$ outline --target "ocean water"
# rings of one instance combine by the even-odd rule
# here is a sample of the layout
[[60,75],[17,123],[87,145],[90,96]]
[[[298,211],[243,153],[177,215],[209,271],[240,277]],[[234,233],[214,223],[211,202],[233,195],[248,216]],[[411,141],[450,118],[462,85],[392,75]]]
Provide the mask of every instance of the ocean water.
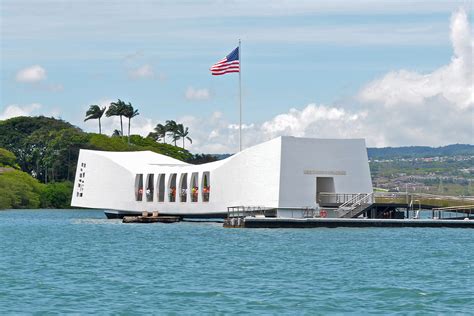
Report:
[[474,314],[474,230],[465,229],[391,228],[283,229],[223,229],[220,223],[123,224],[118,220],[107,220],[101,211],[73,210],[14,210],[0,212],[0,315],[31,313],[44,314],[176,314],[339,314],[343,313],[362,314],[370,313],[385,314]]

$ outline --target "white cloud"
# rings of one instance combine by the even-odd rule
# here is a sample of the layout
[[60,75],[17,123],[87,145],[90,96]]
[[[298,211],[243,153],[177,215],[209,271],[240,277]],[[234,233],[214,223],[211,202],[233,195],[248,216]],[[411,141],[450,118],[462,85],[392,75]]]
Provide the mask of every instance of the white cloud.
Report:
[[54,92],[60,92],[64,90],[63,84],[58,84],[45,82],[47,75],[45,68],[39,65],[33,65],[33,66],[22,69],[17,72],[15,78],[16,82],[34,84],[33,86],[34,88]]
[[129,74],[129,78],[136,80],[139,79],[152,79],[155,77],[155,73],[151,65],[147,64],[146,64],[137,68],[130,70],[128,74]]
[[[406,70],[393,71],[363,87],[351,101],[351,111],[348,107],[310,104],[300,110],[293,108],[286,113],[280,114],[261,124],[247,124],[242,136],[245,147],[282,135],[329,138],[365,138],[369,146],[431,145],[436,146],[453,143],[474,143],[474,108],[472,51],[473,43],[466,12],[460,9],[451,16],[451,39],[454,53],[450,62],[446,65],[424,74]],[[238,125],[233,122],[229,122],[221,115],[215,120],[202,122],[195,128],[206,128],[205,133],[195,135],[196,140],[192,147],[193,150],[212,153],[235,152],[238,145]],[[195,130],[190,128],[191,134]]]
[[451,38],[454,50],[454,54],[451,63],[432,72],[427,74],[422,74],[406,70],[402,70],[389,73],[382,78],[369,83],[358,95],[360,102],[371,102],[382,103],[385,107],[418,106],[424,103],[427,99],[439,96],[443,97],[455,107],[462,108],[466,108],[472,105],[474,101],[473,90],[472,43],[467,16],[464,10],[460,10],[453,14],[451,21]]
[[14,104],[6,106],[6,108],[0,114],[0,120],[5,120],[13,117],[24,116],[30,116],[34,114],[41,108],[41,104],[35,103],[27,105],[18,105]]
[[208,139],[210,139],[210,140],[219,136],[219,131],[216,129],[212,130],[209,134]]
[[268,137],[265,138],[271,138],[282,135],[303,136],[309,136],[308,134],[319,137],[330,137],[335,135],[334,130],[339,131],[336,133],[345,135],[350,134],[353,130],[358,120],[366,116],[366,113],[360,113],[356,114],[350,113],[343,109],[321,105],[310,104],[302,110],[292,109],[287,113],[278,115],[271,120],[263,123],[260,130]]
[[429,145],[438,145],[452,143],[474,143],[473,121],[474,117],[472,42],[467,16],[464,10],[460,9],[451,16],[451,39],[455,53],[449,64],[436,69],[430,73],[423,74],[407,70],[392,71],[381,78],[368,83],[354,98],[358,109],[352,111],[339,107],[311,104],[300,110],[292,109],[287,113],[279,115],[261,125],[261,131],[266,139],[281,135],[287,135],[317,137],[364,137],[370,146]]
[[[159,121],[146,117],[138,116],[131,119],[131,132],[132,135],[136,134],[146,136],[152,131],[158,122]],[[101,119],[102,130],[102,134],[109,135],[109,136],[113,134],[114,130],[120,130],[120,120],[119,116],[107,117],[104,115]],[[85,131],[91,132],[98,133],[98,120],[90,120],[85,122],[81,122],[77,125],[83,127]],[[122,118],[123,122],[123,129],[124,135],[128,135],[128,118]]]
[[472,53],[473,45],[467,14],[462,8],[452,14],[451,23],[451,40],[453,45],[454,55],[448,65],[439,68],[430,73],[424,74],[406,70],[391,72],[383,77],[368,84],[358,93],[357,98],[361,105],[366,107],[370,114],[368,126],[377,126],[385,135],[386,145],[411,144],[417,144],[436,145],[457,142],[463,142],[472,143],[474,139],[473,121],[474,109]]
[[38,65],[33,66],[22,69],[16,73],[16,80],[17,82],[28,83],[34,83],[42,81],[46,79],[46,71],[42,66]]
[[[158,123],[158,121],[153,119],[141,116],[136,116],[138,117],[133,118],[131,122],[131,134],[138,134],[143,136],[147,136],[150,132],[152,132],[155,127]],[[124,134],[127,134],[128,128],[128,120],[124,120],[124,130]]]
[[211,96],[210,91],[207,89],[201,89],[192,87],[188,87],[186,91],[185,92],[185,97],[187,100],[194,101],[200,101],[209,100]]

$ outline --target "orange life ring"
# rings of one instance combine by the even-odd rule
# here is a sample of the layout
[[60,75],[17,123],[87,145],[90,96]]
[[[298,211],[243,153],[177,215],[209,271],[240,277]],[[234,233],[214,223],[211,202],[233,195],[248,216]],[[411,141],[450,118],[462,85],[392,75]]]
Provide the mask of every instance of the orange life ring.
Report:
[[320,217],[325,218],[327,217],[327,211],[325,210],[321,210],[320,213]]

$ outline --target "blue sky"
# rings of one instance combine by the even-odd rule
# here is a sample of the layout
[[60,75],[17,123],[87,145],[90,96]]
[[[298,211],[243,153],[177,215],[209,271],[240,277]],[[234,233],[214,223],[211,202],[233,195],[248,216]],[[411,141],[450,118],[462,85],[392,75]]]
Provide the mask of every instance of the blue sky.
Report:
[[[375,124],[388,115],[403,115],[403,111],[391,112],[389,99],[368,97],[365,88],[371,85],[382,91],[387,88],[382,83],[401,91],[397,98],[400,109],[414,101],[418,111],[435,106],[446,112],[447,103],[459,110],[455,115],[472,114],[472,99],[462,97],[472,89],[472,80],[463,81],[461,96],[453,96],[440,83],[440,91],[426,91],[421,87],[422,103],[405,97],[412,89],[405,85],[414,76],[420,80],[431,73],[434,79],[448,76],[435,75],[457,57],[453,52],[453,16],[463,10],[469,23],[472,2],[465,1],[274,1],[48,1],[2,0],[1,5],[1,74],[0,119],[22,114],[33,115],[53,115],[72,122],[87,131],[96,131],[96,122],[81,122],[89,104],[105,104],[118,98],[131,102],[141,113],[134,126],[135,132],[145,134],[157,123],[169,119],[181,121],[189,126],[195,141],[190,148],[195,151],[228,152],[235,148],[236,140],[233,126],[237,121],[238,76],[234,74],[217,77],[210,76],[208,68],[232,50],[241,37],[244,117],[247,145],[279,135],[318,137],[365,137],[370,146],[407,145],[419,144],[438,145],[454,142],[472,142],[472,120],[450,137],[420,137],[410,131],[398,136]],[[107,132],[117,128],[115,120],[110,119],[104,124]],[[386,113],[374,109],[373,102],[385,105]],[[400,128],[409,128],[410,122],[400,118]],[[463,23],[457,34],[467,33]],[[468,44],[472,51],[472,36],[468,33]],[[432,133],[428,126],[417,132]],[[469,63],[467,77],[472,74],[472,63]],[[355,123],[358,127],[351,130],[345,126]],[[339,111],[336,118],[330,114],[333,109]],[[314,119],[304,117],[306,109]],[[466,27],[472,34],[472,23]],[[326,132],[326,127],[332,128],[332,134]],[[366,122],[364,117],[376,116]],[[454,72],[456,78],[464,76]]]

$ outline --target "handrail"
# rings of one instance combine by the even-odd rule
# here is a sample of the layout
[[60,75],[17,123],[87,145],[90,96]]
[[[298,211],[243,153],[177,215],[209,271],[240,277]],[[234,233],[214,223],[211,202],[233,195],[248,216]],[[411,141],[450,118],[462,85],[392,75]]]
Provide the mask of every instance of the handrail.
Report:
[[[403,198],[408,196],[412,196],[414,198],[429,198],[433,199],[454,200],[474,201],[474,196],[451,196],[431,194],[426,193],[406,192],[378,192],[374,192],[374,197],[381,198]],[[329,202],[328,199],[332,199],[334,203],[344,203],[348,201],[358,195],[360,193],[346,193],[324,192],[318,192],[317,196],[320,200],[327,199],[321,202]]]
[[474,210],[474,205],[467,205],[463,206],[456,206],[446,207],[434,208],[431,210],[436,211],[443,211],[460,210]]
[[319,203],[344,203],[352,199],[359,194],[357,193],[345,193],[325,192],[317,192],[316,195],[316,201]]
[[346,202],[339,206],[339,209],[347,207],[350,205],[353,206],[353,205],[357,205],[357,206],[363,203],[364,202],[368,202],[372,203],[372,201],[373,193],[361,193],[359,194],[351,200]]
[[265,214],[266,211],[276,210],[272,207],[256,206],[231,206],[226,208],[228,209],[227,213],[227,218],[236,217],[242,218],[246,216],[253,216],[261,214]]
[[339,208],[340,209],[347,207],[350,205],[356,204],[361,198],[366,196],[366,193],[360,193],[348,201],[340,205]]
[[347,214],[351,214],[351,218],[352,217],[353,211],[359,207],[364,204],[372,204],[373,202],[373,197],[374,193],[360,193],[354,198],[352,200],[345,203],[340,206],[339,207],[337,211],[344,211],[344,213],[340,215],[339,216],[339,217],[343,217],[347,215]]

